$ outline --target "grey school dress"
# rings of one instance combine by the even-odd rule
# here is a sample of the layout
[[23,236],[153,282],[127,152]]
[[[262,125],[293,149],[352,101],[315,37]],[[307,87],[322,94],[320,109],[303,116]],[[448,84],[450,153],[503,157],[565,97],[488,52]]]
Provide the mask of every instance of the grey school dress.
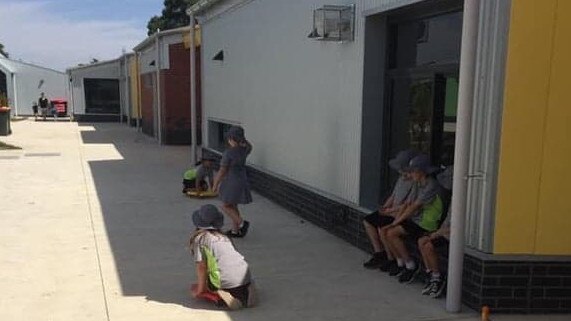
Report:
[[252,198],[246,172],[246,159],[251,150],[249,147],[235,147],[233,148],[227,148],[222,157],[221,166],[228,166],[228,172],[221,182],[219,192],[219,197],[221,201],[227,204],[247,204],[252,202]]

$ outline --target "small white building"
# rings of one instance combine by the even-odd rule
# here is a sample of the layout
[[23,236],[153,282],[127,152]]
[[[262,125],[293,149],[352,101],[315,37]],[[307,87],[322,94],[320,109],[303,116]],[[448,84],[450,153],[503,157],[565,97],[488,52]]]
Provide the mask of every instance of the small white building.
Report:
[[123,103],[121,97],[120,82],[122,75],[121,57],[113,60],[105,61],[83,66],[79,66],[67,69],[69,80],[71,96],[71,112],[76,120],[81,121],[120,121]]
[[49,99],[63,99],[67,100],[68,94],[67,78],[65,73],[28,63],[9,59],[0,55],[0,93],[4,93],[8,98],[10,107],[13,107],[13,115],[32,115],[33,111],[32,107],[33,103],[38,101],[40,95],[43,91]]

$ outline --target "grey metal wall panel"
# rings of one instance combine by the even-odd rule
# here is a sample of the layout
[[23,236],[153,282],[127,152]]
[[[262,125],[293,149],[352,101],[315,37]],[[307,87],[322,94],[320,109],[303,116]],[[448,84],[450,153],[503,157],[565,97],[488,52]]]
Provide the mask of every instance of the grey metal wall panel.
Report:
[[497,168],[501,127],[501,118],[503,107],[504,79],[508,38],[509,21],[511,4],[511,0],[482,0],[480,6],[480,23],[479,30],[474,103],[472,119],[472,135],[470,150],[471,155],[469,168],[470,174],[468,181],[468,213],[466,229],[467,245],[473,248],[486,252],[492,252],[495,215],[495,200],[497,185]]

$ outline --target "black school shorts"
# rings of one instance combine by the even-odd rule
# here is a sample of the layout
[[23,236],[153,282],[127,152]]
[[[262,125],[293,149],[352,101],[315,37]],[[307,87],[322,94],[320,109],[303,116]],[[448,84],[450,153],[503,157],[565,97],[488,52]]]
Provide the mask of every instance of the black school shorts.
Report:
[[405,221],[401,223],[401,225],[407,234],[411,237],[416,241],[420,238],[424,236],[429,234],[429,232],[410,220],[405,220]]
[[376,211],[370,214],[369,214],[364,217],[364,220],[373,226],[379,228],[384,226],[389,225],[394,221],[394,217],[380,214]]
[[442,236],[440,236],[432,240],[431,241],[434,247],[439,247],[448,246],[449,244],[449,240],[446,238]]

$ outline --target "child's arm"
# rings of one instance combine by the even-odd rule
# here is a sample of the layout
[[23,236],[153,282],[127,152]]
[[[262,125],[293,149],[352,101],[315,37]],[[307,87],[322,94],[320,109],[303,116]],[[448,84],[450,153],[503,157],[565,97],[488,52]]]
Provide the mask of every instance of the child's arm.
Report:
[[413,216],[415,212],[423,206],[422,202],[417,201],[403,208],[395,220],[393,221],[392,226],[396,226],[400,224],[406,220],[407,219]]
[[207,292],[207,268],[206,263],[205,261],[196,262],[196,264],[197,284],[196,288],[194,288],[192,292],[192,296],[195,298],[202,293]]
[[444,237],[449,237],[450,233],[450,226],[443,226],[433,233],[430,236],[431,239],[434,239],[441,236]]
[[399,214],[404,209],[405,205],[403,204],[399,205],[398,205],[391,207],[383,208],[381,214],[397,216],[394,214]]
[[228,166],[221,166],[214,179],[213,186],[213,191],[216,192],[218,191],[220,183],[224,177],[225,177],[228,172]]
[[241,146],[246,148],[247,152],[247,154],[250,154],[253,148],[250,142],[246,140],[244,140],[243,143],[240,144]]
[[201,185],[200,183],[201,181],[198,176],[195,180],[195,191],[200,192],[201,190]]
[[381,213],[384,212],[388,209],[392,207],[394,202],[394,198],[392,194],[385,202],[382,206],[380,210],[381,210]]
[[208,187],[208,191],[213,190],[214,182],[214,175],[213,173],[208,175],[206,180]]

